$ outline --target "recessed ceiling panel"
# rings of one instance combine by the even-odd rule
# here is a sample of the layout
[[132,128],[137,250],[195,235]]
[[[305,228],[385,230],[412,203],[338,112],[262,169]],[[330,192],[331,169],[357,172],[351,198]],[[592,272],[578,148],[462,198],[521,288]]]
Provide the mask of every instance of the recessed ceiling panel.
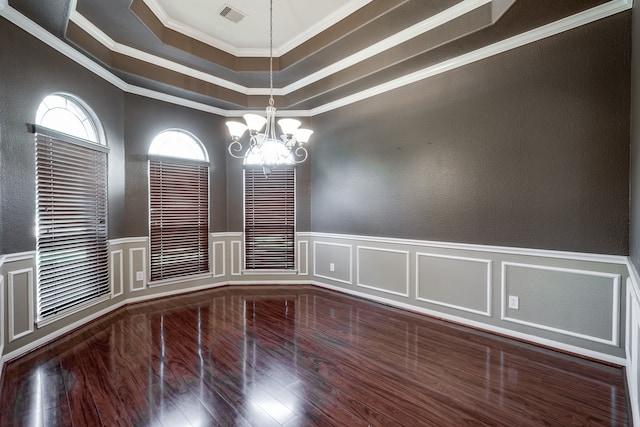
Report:
[[[267,56],[269,47],[269,0],[182,0],[178,2],[174,0],[145,0],[146,4],[167,27],[237,56]],[[370,0],[324,0],[320,1],[284,0],[273,0],[273,36],[274,54],[281,55],[328,28],[372,1]],[[224,10],[239,18],[237,24],[219,14]]]

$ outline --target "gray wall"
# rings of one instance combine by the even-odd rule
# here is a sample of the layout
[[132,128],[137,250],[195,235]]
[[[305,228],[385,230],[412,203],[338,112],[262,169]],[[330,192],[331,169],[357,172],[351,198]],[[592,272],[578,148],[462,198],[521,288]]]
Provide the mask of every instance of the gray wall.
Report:
[[[298,172],[298,230],[489,244],[625,255],[628,251],[629,195],[629,78],[631,12],[615,16],[314,118],[311,163],[303,165]],[[146,236],[146,151],[152,135],[168,127],[182,127],[195,133],[206,145],[212,160],[212,231],[242,231],[239,162],[223,160],[226,135],[222,118],[132,95],[127,95],[5,21],[0,20],[0,46],[12,52],[0,59],[0,197],[0,254],[34,250],[34,158],[32,136],[26,133],[25,123],[33,121],[39,101],[50,92],[67,91],[87,101],[104,123],[110,148],[110,238]],[[127,157],[125,197],[125,153]]]
[[124,120],[126,140],[126,160],[125,235],[129,237],[147,236],[149,233],[148,218],[148,149],[154,137],[161,132],[168,129],[177,128],[189,131],[202,142],[208,152],[210,164],[210,232],[226,232],[227,222],[226,131],[225,121],[222,117],[134,95],[126,94],[125,99],[125,111]]
[[[113,239],[125,237],[148,236],[148,197],[147,154],[149,145],[154,136],[167,128],[180,128],[192,132],[205,146],[210,157],[211,169],[210,195],[211,207],[211,232],[242,231],[242,175],[241,161],[229,158],[226,149],[228,137],[223,117],[123,92],[6,21],[0,18],[0,48],[12,54],[0,56],[0,198],[0,255],[35,250],[35,159],[33,136],[27,132],[26,123],[34,123],[37,106],[46,95],[60,91],[75,95],[87,103],[102,121],[110,149],[109,160],[109,237]],[[303,164],[298,171],[298,231],[310,231],[310,168]],[[231,169],[227,174],[227,160]]]
[[631,148],[630,195],[630,254],[631,260],[636,268],[640,270],[640,116],[638,113],[640,110],[640,6],[636,3],[632,10],[632,17],[633,21],[632,32],[632,53],[631,86],[632,99],[631,116],[631,139],[630,144]]
[[611,254],[628,254],[629,103],[630,13],[624,13],[484,60],[360,102],[314,117],[315,139],[312,161],[312,232],[341,233]]
[[109,232],[111,239],[123,236],[124,200],[124,97],[122,92],[111,85],[4,20],[0,19],[0,184],[1,191],[0,216],[0,254],[35,250],[35,147],[33,135],[27,132],[26,123],[33,123],[38,106],[44,97],[53,92],[67,92],[84,100],[101,119],[110,149],[109,160]]

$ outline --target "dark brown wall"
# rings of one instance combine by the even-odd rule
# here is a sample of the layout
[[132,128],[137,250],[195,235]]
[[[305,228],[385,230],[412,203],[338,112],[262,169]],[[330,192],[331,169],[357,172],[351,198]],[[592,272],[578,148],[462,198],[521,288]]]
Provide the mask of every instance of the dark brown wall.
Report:
[[312,231],[369,235],[612,254],[628,254],[628,206],[630,13],[624,13],[472,64],[314,118],[314,141],[312,181]]
[[0,17],[0,254],[35,250],[35,147],[33,134],[27,133],[26,123],[34,123],[37,107],[45,96],[55,92],[66,92],[82,99],[90,106],[100,119],[106,133],[109,150],[109,234],[112,239],[123,236],[124,200],[124,131],[123,127],[124,97],[121,91],[4,20]]
[[148,218],[148,149],[154,137],[164,130],[176,128],[190,132],[201,141],[208,153],[210,164],[210,232],[226,232],[227,222],[226,134],[225,119],[219,116],[170,104],[139,96],[127,94],[125,98],[126,172],[125,225],[125,235],[131,237],[147,236],[149,233]]

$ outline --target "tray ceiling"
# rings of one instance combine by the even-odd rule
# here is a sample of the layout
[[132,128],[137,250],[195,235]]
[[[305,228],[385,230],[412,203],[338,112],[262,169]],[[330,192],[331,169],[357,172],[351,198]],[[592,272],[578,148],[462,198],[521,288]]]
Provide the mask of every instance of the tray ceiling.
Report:
[[[576,27],[630,8],[631,0],[441,0],[328,0],[324,1],[274,0],[274,91],[276,106],[311,115],[391,89]],[[15,22],[25,18],[100,67],[137,93],[160,94],[195,105],[227,112],[263,108],[267,103],[269,79],[268,39],[268,2],[252,0],[140,0],[47,0],[0,0],[0,14]],[[226,7],[245,16],[236,25],[218,13]]]

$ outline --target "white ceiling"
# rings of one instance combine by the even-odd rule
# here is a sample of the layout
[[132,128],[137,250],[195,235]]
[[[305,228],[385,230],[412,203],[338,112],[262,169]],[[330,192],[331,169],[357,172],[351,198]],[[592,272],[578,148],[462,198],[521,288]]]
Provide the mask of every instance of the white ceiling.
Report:
[[[263,0],[158,0],[143,0],[165,26],[179,32],[237,56],[269,56],[269,0]],[[279,57],[372,1],[370,0],[273,0],[273,37],[274,55]],[[247,16],[238,23],[234,23],[220,16],[219,11],[227,5]]]

